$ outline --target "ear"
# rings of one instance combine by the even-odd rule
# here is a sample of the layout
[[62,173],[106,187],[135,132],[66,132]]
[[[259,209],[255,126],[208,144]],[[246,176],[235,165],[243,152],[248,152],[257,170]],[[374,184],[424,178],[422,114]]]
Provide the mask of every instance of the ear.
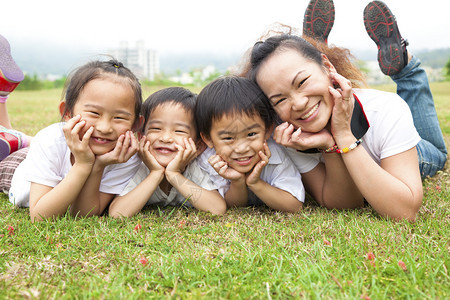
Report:
[[66,112],[66,114],[64,115],[66,107],[66,105],[65,101],[61,101],[63,102],[60,102],[59,106],[59,110],[61,117],[65,120],[63,121],[68,121],[71,117],[70,113]]
[[211,139],[207,137],[202,133],[200,133],[201,138],[206,145],[210,148],[213,148],[213,144]]
[[197,156],[201,155],[205,150],[206,150],[207,146],[203,140],[202,139],[198,139],[196,143],[197,151]]
[[266,140],[269,139],[272,134],[273,131],[275,126],[275,123],[274,123],[266,130],[265,137]]
[[141,130],[143,125],[144,121],[144,117],[141,115],[139,115],[138,120],[136,120],[132,128],[132,131],[137,132]]
[[326,69],[330,72],[336,72],[336,70],[334,66],[330,61],[326,55],[325,54],[321,54],[323,62],[324,65]]

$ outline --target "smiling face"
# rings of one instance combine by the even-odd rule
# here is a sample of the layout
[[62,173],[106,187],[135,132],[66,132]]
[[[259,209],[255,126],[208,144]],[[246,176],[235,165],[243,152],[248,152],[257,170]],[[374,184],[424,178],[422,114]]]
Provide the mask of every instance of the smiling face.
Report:
[[[123,134],[132,129],[135,118],[135,112],[134,108],[135,104],[134,95],[133,91],[130,86],[121,82],[104,79],[94,79],[87,83],[80,94],[72,110],[72,114],[63,116],[66,121],[72,117],[77,115],[81,115],[81,119],[87,122],[80,132],[80,140],[86,131],[92,126],[94,129],[89,142],[89,146],[95,155],[101,155],[113,150],[119,137]],[[63,102],[59,110],[64,111],[64,107],[65,103]]]
[[325,68],[310,60],[306,59],[296,50],[289,49],[276,52],[269,56],[266,61],[262,63],[256,78],[258,84],[269,99],[278,115],[284,121],[290,123],[306,132],[318,132],[324,128],[329,122],[334,104],[334,102],[329,92],[328,87],[332,85],[329,75],[329,71],[335,71],[334,67],[324,55],[323,58]]
[[270,132],[267,132],[263,120],[258,116],[249,116],[245,114],[239,114],[237,115],[224,115],[219,119],[212,122],[209,138],[203,137],[205,142],[209,147],[214,148],[216,152],[228,165],[228,166],[241,173],[247,173],[252,170],[256,163],[260,161],[259,151],[263,151],[263,144],[270,134]]
[[146,139],[150,142],[150,152],[156,159],[161,166],[166,167],[175,157],[178,151],[175,145],[176,144],[184,146],[184,139],[192,138],[195,142],[196,138],[196,130],[192,113],[188,111],[180,104],[168,102],[157,106],[151,113],[145,128]]

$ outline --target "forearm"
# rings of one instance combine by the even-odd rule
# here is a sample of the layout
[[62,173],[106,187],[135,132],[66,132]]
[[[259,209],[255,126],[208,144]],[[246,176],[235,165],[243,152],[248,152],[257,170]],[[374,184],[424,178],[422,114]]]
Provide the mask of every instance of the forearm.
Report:
[[151,197],[161,182],[164,176],[164,171],[152,171],[143,181],[127,194],[122,196],[116,196],[111,203],[109,210],[109,215],[113,217],[129,217],[133,216],[142,210],[142,209]]
[[[362,146],[344,155],[344,161],[357,186],[364,197],[375,210],[382,216],[397,219],[406,218],[410,220],[414,220],[422,201],[422,186],[419,173],[418,168],[414,168],[414,163],[417,163],[417,156],[410,152],[399,154],[394,157],[387,159],[397,164],[392,166],[389,171],[385,170],[375,162],[372,159]],[[408,165],[412,159],[413,163],[410,169]],[[402,158],[406,156],[406,158],[402,164]]]
[[324,156],[325,163],[324,165],[325,171],[324,181],[321,192],[321,196],[317,199],[320,204],[328,208],[332,208],[343,209],[359,207],[363,205],[363,197],[347,169],[342,158],[342,154],[336,153],[325,153]]
[[227,207],[239,207],[246,206],[248,202],[248,191],[247,186],[244,179],[240,180],[231,181],[231,182],[229,190],[225,193],[224,197]]
[[71,207],[71,211],[72,215],[86,216],[90,216],[97,215],[101,214],[103,210],[105,205],[102,205],[101,200],[100,186],[104,170],[104,166],[99,166],[95,164],[79,194],[77,198]]
[[32,221],[36,221],[64,215],[69,207],[75,202],[87,179],[91,171],[91,167],[86,165],[80,165],[75,163],[62,181],[58,183],[55,187],[48,187],[46,188],[40,185],[32,183],[30,191],[30,216]]
[[269,184],[262,180],[259,180],[258,182],[252,185],[249,185],[249,189],[262,201],[268,206],[275,210],[287,212],[298,212],[302,207],[302,203],[291,194],[288,192],[280,189]]
[[226,210],[226,205],[225,201],[217,191],[213,191],[207,190],[201,187],[185,177],[181,173],[177,172],[166,172],[166,177],[170,184],[197,209],[219,215],[225,214]]

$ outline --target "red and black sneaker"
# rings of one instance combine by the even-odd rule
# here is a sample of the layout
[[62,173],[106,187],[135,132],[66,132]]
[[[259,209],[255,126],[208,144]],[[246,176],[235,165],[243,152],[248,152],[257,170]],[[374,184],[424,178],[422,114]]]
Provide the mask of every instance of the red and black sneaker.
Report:
[[370,37],[376,44],[378,48],[378,60],[381,71],[385,74],[391,76],[399,73],[404,67],[408,63],[408,59],[406,47],[408,45],[407,41],[403,39],[399,31],[395,17],[385,3],[378,1],[373,1],[368,4],[364,10],[364,22],[366,30]]
[[18,66],[13,59],[11,55],[10,46],[7,40],[0,34],[0,92],[9,93],[13,91],[16,87],[24,78],[24,74]]
[[328,36],[334,24],[335,14],[335,10],[334,5],[332,0],[311,0],[308,5],[304,15],[303,26],[303,35],[311,37],[322,42],[327,43]]

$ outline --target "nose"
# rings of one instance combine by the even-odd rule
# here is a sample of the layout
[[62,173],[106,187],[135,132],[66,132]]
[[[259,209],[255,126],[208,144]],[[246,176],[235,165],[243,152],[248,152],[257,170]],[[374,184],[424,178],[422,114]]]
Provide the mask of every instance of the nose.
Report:
[[160,141],[166,143],[171,143],[173,142],[173,138],[169,131],[162,131],[159,137]]
[[102,117],[98,119],[95,124],[95,129],[100,132],[106,134],[111,133],[113,129],[112,128],[110,119],[106,117]]
[[239,154],[246,153],[248,151],[249,147],[249,142],[245,141],[239,141],[235,144],[234,148],[234,152]]
[[292,102],[291,106],[292,110],[299,111],[303,110],[306,107],[309,100],[308,97],[301,95],[296,95],[292,98]]

